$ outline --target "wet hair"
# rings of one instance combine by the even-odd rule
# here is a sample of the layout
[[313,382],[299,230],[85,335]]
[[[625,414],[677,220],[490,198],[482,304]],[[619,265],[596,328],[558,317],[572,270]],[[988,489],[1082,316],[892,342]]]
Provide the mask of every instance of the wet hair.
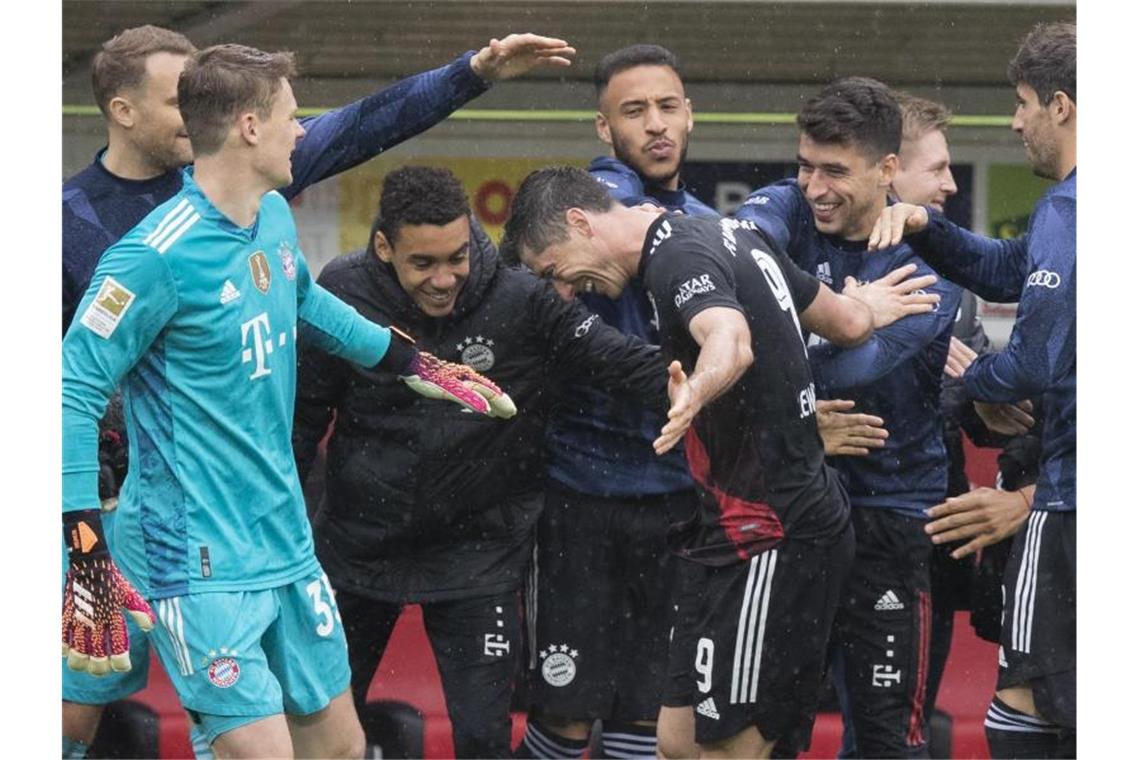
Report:
[[521,261],[524,253],[540,253],[551,245],[569,238],[565,214],[571,207],[599,213],[609,210],[617,203],[596,179],[582,169],[568,166],[557,166],[534,171],[525,178],[513,200],[500,247],[501,255],[510,263]]
[[459,179],[449,169],[421,166],[404,166],[387,173],[383,180],[379,207],[369,237],[369,248],[373,248],[377,231],[383,233],[390,245],[395,245],[403,225],[447,225],[462,216],[470,216],[470,205]]
[[918,97],[903,91],[894,90],[893,94],[900,108],[902,119],[902,139],[909,140],[916,140],[935,130],[944,131],[951,121],[951,112],[946,106],[938,102]]
[[195,54],[188,62],[179,79],[178,88],[179,107],[194,154],[198,156],[209,155],[218,151],[222,146],[235,118],[242,113],[252,110],[261,118],[268,118],[283,78],[287,79],[297,74],[293,54],[289,52],[268,53],[251,47],[233,44],[224,44],[210,47]]
[[900,108],[889,88],[881,82],[867,77],[848,77],[834,81],[809,100],[797,116],[797,124],[802,132],[818,143],[856,146],[869,160],[876,161],[899,150],[902,130],[902,117]]
[[184,35],[158,26],[146,25],[127,29],[102,44],[99,52],[94,57],[91,70],[92,88],[95,101],[104,116],[109,116],[109,102],[124,91],[138,87],[146,75],[146,62],[150,55],[163,52],[179,55],[192,56],[197,49]]
[[1051,101],[1055,92],[1062,91],[1076,104],[1077,97],[1076,52],[1076,24],[1069,22],[1039,23],[1025,38],[1007,69],[1007,77],[1014,86],[1024,83],[1035,91],[1041,106]]
[[613,76],[626,70],[642,65],[664,66],[672,69],[682,79],[680,63],[676,55],[662,46],[654,44],[635,44],[607,54],[598,63],[594,72],[594,83],[597,97],[600,98]]

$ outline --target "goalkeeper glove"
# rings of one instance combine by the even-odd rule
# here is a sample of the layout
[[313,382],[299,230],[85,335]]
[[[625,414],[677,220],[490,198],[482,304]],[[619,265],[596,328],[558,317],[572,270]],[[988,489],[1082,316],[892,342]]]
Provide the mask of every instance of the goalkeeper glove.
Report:
[[400,380],[414,391],[426,397],[452,401],[476,413],[506,419],[514,416],[517,410],[511,398],[493,382],[465,365],[444,361],[426,352],[416,350],[412,338],[396,328],[390,327],[392,335],[388,350],[378,366],[396,372]]
[[130,671],[129,640],[125,620],[120,609],[124,607],[144,632],[153,629],[156,618],[150,606],[122,575],[110,557],[103,532],[99,510],[90,509],[63,513],[64,540],[68,549],[69,565],[65,583],[62,622],[62,653],[71,669],[101,676],[111,671]]

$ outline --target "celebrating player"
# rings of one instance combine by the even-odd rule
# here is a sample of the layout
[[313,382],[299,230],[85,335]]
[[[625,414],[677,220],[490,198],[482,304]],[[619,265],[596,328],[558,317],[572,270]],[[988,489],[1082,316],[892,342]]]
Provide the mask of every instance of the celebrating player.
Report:
[[[1033,173],[1057,181],[1035,205],[1026,236],[1010,241],[989,240],[954,226],[934,209],[903,204],[885,210],[870,238],[871,247],[893,246],[904,235],[938,271],[991,301],[1020,303],[1008,345],[999,353],[980,356],[965,353],[957,365],[970,397],[994,403],[1012,403],[1041,394],[1044,423],[1041,462],[1028,523],[1017,532],[1006,569],[997,691],[985,722],[993,757],[1072,757],[1076,750],[1076,228],[1076,25],[1069,23],[1039,24],[1027,36],[1009,65],[1008,76],[1018,95],[1012,127],[1023,140]],[[975,548],[1003,538],[1001,531],[984,531],[971,542]],[[1008,495],[989,489],[968,496],[979,504]],[[975,535],[969,524],[985,512],[979,508],[966,513],[962,531]]]
[[[691,642],[696,679],[696,738],[703,756],[764,756],[782,739],[798,745],[810,735],[830,625],[853,550],[846,497],[833,472],[825,466],[814,414],[814,390],[800,325],[846,345],[868,339],[874,323],[887,324],[909,312],[929,311],[934,295],[906,294],[910,286],[873,284],[860,294],[878,305],[873,309],[851,297],[832,293],[769,246],[750,222],[668,214],[655,207],[621,207],[588,173],[572,168],[553,168],[530,174],[514,199],[503,242],[532,269],[575,293],[594,292],[617,298],[634,275],[644,280],[658,319],[663,348],[669,360],[671,411],[653,448],[661,455],[685,438],[689,469],[699,487],[701,510],[677,537],[681,556],[696,563],[701,575],[682,598],[680,641]],[[912,282],[914,287],[930,286],[933,277]]]
[[[91,66],[94,97],[106,120],[109,142],[88,168],[63,183],[63,332],[67,330],[102,252],[183,186],[182,167],[193,159],[177,103],[177,76],[196,47],[182,34],[154,26],[129,28],[102,45]],[[565,66],[572,51],[563,41],[529,35],[510,35],[477,51],[467,52],[448,65],[407,78],[343,108],[300,120],[308,133],[292,155],[293,181],[281,193],[289,200],[311,184],[348,169],[432,126],[464,103],[485,91],[492,82],[521,73],[539,62]],[[104,704],[127,697],[145,687],[150,658],[148,640],[130,622],[132,671],[110,674],[98,680],[63,667],[63,756],[83,757],[94,736]],[[122,424],[105,426],[100,440],[102,460],[100,494],[111,507],[126,468],[126,436]],[[197,756],[208,756],[209,749],[191,729]],[[103,515],[110,535],[114,512]]]
[[[272,189],[292,183],[290,154],[304,134],[288,78],[294,73],[292,55],[223,44],[193,54],[178,80],[178,103],[196,161],[175,197],[160,205],[103,255],[63,344],[63,524],[69,555],[62,634],[70,666],[93,673],[129,668],[120,604],[143,618],[155,607],[160,631],[153,640],[183,704],[209,743],[225,756],[361,756],[364,737],[351,702],[344,636],[328,582],[315,556],[290,442],[296,370],[295,334],[299,322],[311,326],[324,348],[378,371],[399,375],[409,387],[487,414],[509,414],[510,402],[497,387],[467,370],[441,362],[358,314],[311,281],[286,199]],[[97,484],[96,428],[109,396],[122,383],[134,451],[119,503],[112,561],[101,525]]]
[[[357,704],[362,705],[399,613],[405,604],[419,603],[442,679],[457,757],[506,757],[510,755],[510,701],[522,647],[519,592],[533,548],[533,530],[542,508],[542,440],[550,404],[562,398],[564,383],[574,380],[665,409],[665,372],[658,350],[605,325],[582,305],[564,302],[550,285],[519,268],[507,268],[471,213],[459,180],[447,170],[408,166],[387,174],[368,247],[328,264],[318,281],[374,321],[397,324],[415,334],[430,351],[475,367],[511,393],[520,411],[509,423],[498,423],[409,397],[396,384],[322,352],[303,339],[294,438],[300,470],[306,471],[335,411],[336,419],[329,442],[325,500],[315,524],[316,549],[332,580],[345,625]],[[569,647],[549,662],[580,655]]]

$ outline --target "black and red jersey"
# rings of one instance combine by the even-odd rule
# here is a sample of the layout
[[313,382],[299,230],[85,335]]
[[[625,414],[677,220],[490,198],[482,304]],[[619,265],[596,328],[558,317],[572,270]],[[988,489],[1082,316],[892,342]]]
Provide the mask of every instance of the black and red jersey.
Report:
[[814,386],[798,316],[815,298],[821,283],[795,266],[782,251],[771,246],[751,223],[725,218],[663,215],[648,229],[639,270],[654,304],[665,358],[679,360],[687,373],[692,372],[701,349],[688,330],[689,321],[706,308],[727,307],[742,312],[749,325],[754,362],[734,386],[699,412],[684,441],[690,469],[701,491],[702,507],[699,517],[675,536],[680,555],[706,564],[721,565],[748,558],[788,538],[811,541],[831,539],[845,527],[849,513],[847,498],[833,472],[825,466],[823,444],[816,427]]

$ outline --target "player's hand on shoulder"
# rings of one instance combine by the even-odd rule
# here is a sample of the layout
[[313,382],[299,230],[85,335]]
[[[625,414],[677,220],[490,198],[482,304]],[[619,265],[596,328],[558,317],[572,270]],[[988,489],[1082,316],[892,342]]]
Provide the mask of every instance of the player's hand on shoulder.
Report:
[[471,59],[470,65],[475,74],[485,81],[492,82],[510,79],[525,73],[538,65],[564,67],[571,65],[576,50],[564,40],[528,33],[524,34],[511,34],[502,39],[494,38]]
[[937,276],[930,274],[912,277],[917,268],[916,264],[911,263],[895,269],[873,282],[861,284],[852,277],[847,277],[842,291],[844,295],[857,299],[869,307],[873,316],[874,329],[882,328],[908,315],[929,313],[936,310],[941,297],[936,293],[926,293],[923,289],[931,286],[937,282]]
[[824,446],[826,455],[865,456],[869,454],[870,450],[884,447],[889,434],[885,428],[883,419],[877,416],[850,411],[856,405],[853,400],[829,399],[821,399],[816,401],[816,416],[817,424]]
[[873,228],[868,241],[868,250],[874,251],[888,248],[900,243],[905,234],[912,234],[924,230],[929,222],[929,215],[925,207],[901,202],[886,206]]

